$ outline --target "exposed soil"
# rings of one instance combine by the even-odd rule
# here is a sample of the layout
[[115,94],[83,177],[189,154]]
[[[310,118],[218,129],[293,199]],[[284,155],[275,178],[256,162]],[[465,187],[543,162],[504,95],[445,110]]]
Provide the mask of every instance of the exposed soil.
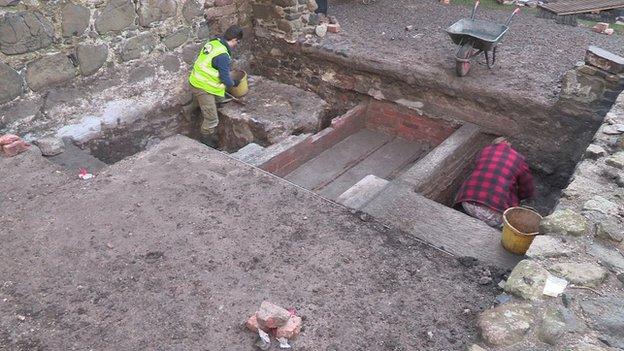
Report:
[[[387,60],[408,65],[427,64],[454,74],[456,48],[444,30],[459,19],[470,17],[470,7],[454,5],[443,5],[435,1],[391,0],[379,0],[367,6],[356,0],[338,0],[330,3],[329,14],[337,17],[343,29],[340,34],[330,34],[323,39],[325,45],[359,51],[380,61]],[[600,35],[587,28],[560,25],[551,20],[537,18],[534,13],[524,11],[513,20],[509,30],[498,49],[496,66],[491,70],[487,69],[483,55],[479,59],[479,63],[464,80],[470,80],[479,85],[511,95],[519,94],[538,100],[552,100],[558,95],[561,78],[564,72],[574,67],[575,63],[583,60],[586,48],[590,45],[595,45],[620,55],[624,55],[624,35]],[[479,7],[476,18],[500,23],[504,23],[512,8],[507,12]],[[407,32],[406,27],[412,25],[414,29]]]
[[364,220],[344,209],[273,176],[244,165],[184,137],[174,137],[107,168],[90,181],[82,181],[40,157],[26,155],[0,160],[0,243],[0,350],[139,350],[254,350],[254,336],[239,326],[266,299],[297,310],[304,319],[304,330],[294,346],[299,350],[461,350],[476,337],[474,316],[492,301],[499,274],[465,260],[458,261],[420,243],[405,234]]

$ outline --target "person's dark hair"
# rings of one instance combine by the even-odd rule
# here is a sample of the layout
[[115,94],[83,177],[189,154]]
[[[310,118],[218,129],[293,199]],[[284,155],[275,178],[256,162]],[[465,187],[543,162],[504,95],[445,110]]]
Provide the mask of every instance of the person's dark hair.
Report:
[[242,40],[243,38],[243,32],[242,28],[236,25],[232,25],[225,31],[224,35],[224,39],[227,41],[235,39]]

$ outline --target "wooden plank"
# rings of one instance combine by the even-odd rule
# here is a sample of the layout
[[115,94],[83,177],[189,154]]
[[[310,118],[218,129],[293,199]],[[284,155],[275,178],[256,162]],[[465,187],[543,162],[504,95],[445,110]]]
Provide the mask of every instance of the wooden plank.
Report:
[[497,230],[488,226],[484,223],[463,213],[442,205],[412,191],[410,186],[399,181],[396,181],[387,185],[382,192],[369,202],[362,210],[382,222],[405,231],[430,244],[458,256],[467,256],[474,257],[484,262],[504,268],[512,268],[525,256],[515,255],[505,251],[500,243],[501,233]]
[[329,199],[335,199],[341,194],[359,181],[367,175],[371,174],[388,180],[392,179],[396,172],[412,163],[425,154],[430,148],[428,143],[420,142],[411,142],[401,138],[394,138],[393,140],[384,145],[358,164],[354,166],[338,177],[334,180],[318,190],[318,193]]
[[348,137],[304,164],[289,174],[284,178],[294,183],[311,190],[319,186],[330,182],[352,167],[375,150],[390,141],[392,137],[376,132],[365,129],[363,129]]
[[590,12],[609,10],[624,7],[624,0],[576,0],[572,1],[564,1],[553,3],[541,4],[539,7],[555,13],[558,15],[567,15]]

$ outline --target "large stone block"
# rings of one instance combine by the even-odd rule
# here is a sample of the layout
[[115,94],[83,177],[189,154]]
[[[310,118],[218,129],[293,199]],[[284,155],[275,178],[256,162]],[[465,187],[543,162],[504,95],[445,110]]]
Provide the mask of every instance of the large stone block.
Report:
[[110,32],[119,32],[129,27],[134,24],[136,16],[134,5],[131,0],[109,0],[106,6],[95,19],[95,27],[98,33],[103,34]]
[[207,9],[206,12],[206,17],[208,21],[214,21],[220,19],[220,18],[232,15],[236,13],[236,6],[234,5],[226,5],[228,6],[216,7],[212,7]]
[[0,62],[0,82],[2,82],[0,85],[0,104],[10,101],[19,96],[23,91],[23,85],[21,76],[12,68],[4,63]]
[[20,54],[35,51],[42,48],[48,47],[51,43],[54,35],[52,25],[41,13],[35,12],[19,12],[15,13],[8,13],[2,18],[0,18],[0,51],[5,54],[9,55]]
[[79,45],[76,49],[76,55],[79,63],[80,73],[85,76],[87,76],[96,73],[103,65],[106,61],[108,56],[108,48],[106,44],[100,45]]
[[200,4],[197,0],[187,0],[184,4],[182,8],[182,14],[185,19],[188,23],[192,23],[193,20],[203,14],[203,10],[201,5]]
[[64,37],[79,36],[88,28],[90,19],[90,10],[84,6],[68,2],[63,8],[61,13],[62,19],[62,33]]
[[580,73],[575,70],[570,70],[564,74],[562,82],[561,94],[561,98],[577,101],[585,104],[594,102],[600,99],[605,89],[605,81],[599,77],[589,76]]
[[603,339],[606,339],[614,348],[624,348],[624,295],[617,295],[613,296],[608,296],[592,298],[579,302],[584,314],[588,318],[593,329],[597,330],[603,334]]
[[65,82],[73,78],[76,74],[76,68],[66,54],[60,53],[43,57],[28,64],[26,71],[26,80],[30,88],[34,91],[39,91],[45,88]]
[[535,262],[530,260],[522,260],[512,271],[505,285],[505,291],[527,300],[537,300],[541,298],[546,281],[549,275],[548,271]]
[[599,68],[611,73],[615,74],[624,73],[624,57],[619,56],[600,48],[594,46],[590,46],[586,51],[585,62],[591,65]]
[[120,56],[123,61],[127,61],[136,59],[140,58],[144,55],[151,53],[157,43],[155,37],[149,33],[145,33],[134,37],[127,40],[122,46],[120,52]]
[[538,338],[542,341],[553,346],[562,341],[562,337],[566,333],[578,330],[578,322],[573,312],[564,308],[558,307],[550,307],[545,310],[539,327],[537,333]]
[[139,24],[144,27],[146,27],[153,23],[161,21],[167,18],[175,16],[177,8],[177,4],[175,0],[139,0],[139,6],[138,10]]
[[190,29],[186,28],[182,28],[170,34],[163,38],[162,42],[168,50],[172,50],[184,44],[188,39],[191,33]]
[[496,308],[484,311],[479,317],[477,323],[480,335],[487,344],[493,346],[507,346],[521,341],[534,323],[530,304],[507,303]]
[[546,217],[544,217],[540,224],[540,233],[545,234],[551,234],[568,235],[579,236],[585,234],[588,229],[588,224],[586,219],[581,215],[569,209],[562,210],[558,210]]
[[551,272],[558,276],[562,276],[572,283],[585,286],[595,287],[601,284],[607,278],[607,270],[593,263],[578,263],[571,262],[567,263],[558,263],[550,267]]

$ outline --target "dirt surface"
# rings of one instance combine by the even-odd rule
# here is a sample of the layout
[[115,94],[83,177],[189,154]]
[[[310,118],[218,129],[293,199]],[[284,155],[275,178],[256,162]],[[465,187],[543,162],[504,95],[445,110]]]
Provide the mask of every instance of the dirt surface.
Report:
[[[469,17],[471,9],[465,6],[443,5],[434,0],[426,1],[398,0],[379,0],[367,6],[356,0],[338,0],[330,3],[329,14],[337,17],[342,27],[341,34],[330,34],[323,39],[323,45],[346,51],[349,56],[368,56],[377,61],[390,61],[411,66],[421,65],[425,63],[450,75],[454,75],[456,47],[445,32],[448,27],[459,19]],[[620,55],[624,55],[624,36],[596,34],[587,28],[559,25],[550,20],[537,18],[534,13],[524,10],[513,21],[507,34],[498,48],[496,66],[491,70],[487,69],[483,55],[467,77],[460,78],[474,85],[504,92],[509,95],[522,95],[538,101],[553,101],[559,92],[561,78],[564,72],[574,67],[575,63],[583,60],[586,48],[590,45],[595,45]],[[476,18],[500,23],[504,23],[512,8],[507,12],[479,7]],[[414,30],[406,31],[406,26],[412,25]],[[450,79],[440,76],[442,80]]]
[[497,278],[485,286],[477,283],[490,273],[479,267],[466,268],[459,261],[421,244],[402,233],[363,220],[344,209],[293,185],[233,160],[185,137],[175,137],[107,168],[91,181],[81,181],[40,157],[28,154],[0,162],[0,189],[3,198],[0,208],[0,350],[139,350],[253,350],[254,336],[239,326],[266,299],[287,307],[295,307],[304,320],[304,329],[294,348],[301,350],[464,350],[465,344],[475,339],[475,315],[492,301]]

